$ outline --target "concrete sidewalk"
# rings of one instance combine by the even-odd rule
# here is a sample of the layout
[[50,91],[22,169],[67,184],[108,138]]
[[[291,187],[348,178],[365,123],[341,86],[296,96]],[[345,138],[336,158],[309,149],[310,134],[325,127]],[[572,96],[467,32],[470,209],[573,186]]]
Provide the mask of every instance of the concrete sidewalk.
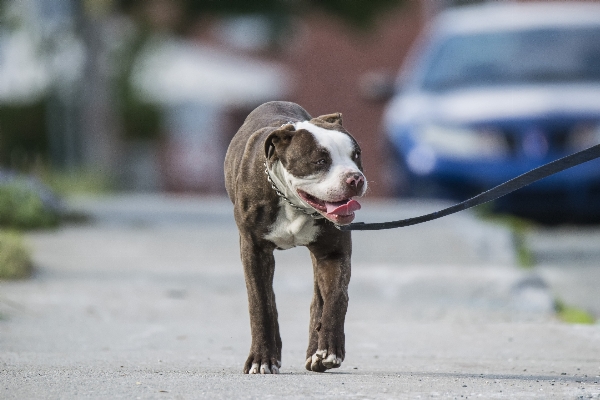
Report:
[[[249,376],[240,374],[250,343],[246,296],[230,203],[223,199],[178,198],[155,196],[123,196],[75,201],[70,207],[93,215],[93,224],[66,226],[56,231],[28,234],[38,272],[32,280],[0,283],[0,398],[12,399],[63,398],[331,398],[600,398],[600,326],[566,325],[555,320],[552,310],[552,292],[538,276],[516,267],[511,234],[504,228],[484,223],[466,212],[421,226],[384,232],[355,232],[353,269],[346,329],[347,358],[340,369],[323,374],[309,373],[303,368],[313,274],[307,251],[302,248],[277,253],[276,291],[283,343],[283,368],[280,376]],[[365,203],[360,217],[369,221],[414,216],[440,208],[441,203]]]

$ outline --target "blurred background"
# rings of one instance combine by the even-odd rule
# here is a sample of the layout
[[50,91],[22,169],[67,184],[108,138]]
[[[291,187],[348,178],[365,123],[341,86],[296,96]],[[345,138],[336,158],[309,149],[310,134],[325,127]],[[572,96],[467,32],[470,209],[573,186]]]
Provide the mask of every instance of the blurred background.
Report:
[[[399,0],[0,0],[0,337],[9,381],[4,392],[31,399],[50,386],[57,393],[106,393],[107,383],[138,396],[141,383],[156,379],[160,364],[171,383],[189,379],[181,371],[207,371],[220,376],[214,387],[229,390],[221,371],[236,377],[250,342],[245,286],[239,259],[239,238],[223,181],[223,161],[228,143],[251,110],[267,100],[297,101],[313,116],[341,111],[345,126],[359,141],[370,189],[357,219],[372,222],[413,217],[437,211],[560,157],[600,143],[600,2]],[[435,371],[431,383],[480,376],[492,398],[509,387],[488,385],[489,381],[526,374],[521,393],[531,392],[533,378],[569,375],[572,390],[579,390],[581,375],[598,376],[597,342],[600,313],[600,162],[594,161],[550,177],[487,206],[410,228],[353,234],[352,305],[347,316],[348,348],[356,349],[345,364],[363,386],[363,371]],[[285,365],[300,377],[313,283],[306,248],[278,252],[275,283],[285,345]],[[589,330],[552,327],[558,321],[593,325]],[[323,388],[310,379],[300,397]],[[375,375],[372,394],[389,384]],[[541,326],[505,324],[537,320]],[[193,376],[203,394],[208,385]],[[188,393],[186,384],[171,391]],[[439,385],[436,394],[451,392]]]
[[0,163],[4,169],[29,173],[86,173],[88,178],[109,182],[113,188],[125,190],[224,193],[221,165],[228,142],[251,110],[263,102],[278,99],[299,102],[313,115],[343,111],[346,123],[363,145],[374,184],[373,195],[387,194],[377,178],[381,143],[380,117],[383,105],[364,102],[359,92],[360,75],[374,68],[395,71],[424,20],[425,3],[390,0],[368,1],[264,1],[94,0],[80,1],[26,0],[22,1],[2,0],[1,5],[0,58]]
[[[298,102],[313,115],[342,111],[345,125],[362,146],[372,197],[439,197],[460,201],[551,160],[600,142],[600,9],[597,2],[558,4],[547,3],[432,0],[222,1],[182,0],[0,0],[0,177],[27,173],[61,191],[91,190],[158,191],[224,194],[222,163],[228,142],[249,112],[263,102],[278,99]],[[591,163],[509,196],[491,208],[552,222],[575,219],[596,220],[600,215],[600,163]]]

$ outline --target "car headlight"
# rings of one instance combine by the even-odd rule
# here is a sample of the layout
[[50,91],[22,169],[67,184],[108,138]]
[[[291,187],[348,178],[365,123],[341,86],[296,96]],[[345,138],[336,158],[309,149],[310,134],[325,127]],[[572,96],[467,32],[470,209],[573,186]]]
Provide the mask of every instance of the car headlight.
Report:
[[435,153],[442,156],[457,158],[499,158],[504,157],[510,153],[509,145],[504,135],[500,132],[491,128],[481,129],[476,129],[429,124],[421,127],[417,132],[415,139],[417,143],[428,147]]
[[573,151],[580,151],[598,144],[600,144],[600,123],[595,124],[581,124],[574,127],[570,133],[568,138],[567,143],[568,150]]

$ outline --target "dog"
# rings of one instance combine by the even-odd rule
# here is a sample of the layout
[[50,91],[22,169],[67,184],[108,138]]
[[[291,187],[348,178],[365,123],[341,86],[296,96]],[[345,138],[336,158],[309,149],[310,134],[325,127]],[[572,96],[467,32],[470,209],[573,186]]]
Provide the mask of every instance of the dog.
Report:
[[242,371],[247,374],[276,374],[281,367],[281,342],[273,283],[275,263],[274,249],[282,250],[305,245],[310,251],[314,274],[314,292],[310,308],[309,342],[306,355],[305,368],[310,371],[321,372],[340,366],[345,357],[344,322],[348,304],[348,286],[350,278],[352,245],[350,232],[339,231],[334,225],[350,224],[361,205],[353,198],[363,196],[367,189],[367,181],[363,172],[360,147],[357,142],[342,126],[342,114],[336,113],[312,118],[302,107],[294,103],[276,101],[263,104],[251,112],[230,143],[225,158],[225,182],[228,195],[233,204],[234,214],[240,237],[240,250],[248,296],[252,342],[249,355]]

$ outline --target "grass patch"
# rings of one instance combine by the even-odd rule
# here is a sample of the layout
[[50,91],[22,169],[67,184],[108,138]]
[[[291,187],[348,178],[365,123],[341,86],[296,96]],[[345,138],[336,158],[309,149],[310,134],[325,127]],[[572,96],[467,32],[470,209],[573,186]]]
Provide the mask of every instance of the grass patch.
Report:
[[37,174],[41,180],[61,196],[68,196],[84,194],[102,194],[110,192],[114,189],[114,182],[105,174],[98,172],[83,170],[62,171],[46,169],[38,172]]
[[561,300],[556,300],[555,304],[555,308],[557,316],[560,320],[567,323],[576,324],[594,324],[596,321],[593,315],[582,309],[575,307],[567,305]]
[[0,227],[12,229],[23,229],[46,228],[56,226],[59,222],[60,217],[57,211],[51,209],[45,205],[40,197],[35,191],[23,184],[16,181],[0,185]]
[[20,279],[29,277],[33,271],[30,252],[28,248],[24,244],[22,238],[18,233],[12,232],[0,231],[0,279]]
[[531,230],[534,225],[531,221],[511,215],[503,214],[493,214],[491,205],[488,203],[476,207],[475,209],[476,215],[484,220],[504,226],[508,227],[512,233],[514,243],[517,257],[517,262],[519,266],[529,269],[534,267],[535,263],[535,258],[533,254],[526,244],[526,239],[527,233]]

